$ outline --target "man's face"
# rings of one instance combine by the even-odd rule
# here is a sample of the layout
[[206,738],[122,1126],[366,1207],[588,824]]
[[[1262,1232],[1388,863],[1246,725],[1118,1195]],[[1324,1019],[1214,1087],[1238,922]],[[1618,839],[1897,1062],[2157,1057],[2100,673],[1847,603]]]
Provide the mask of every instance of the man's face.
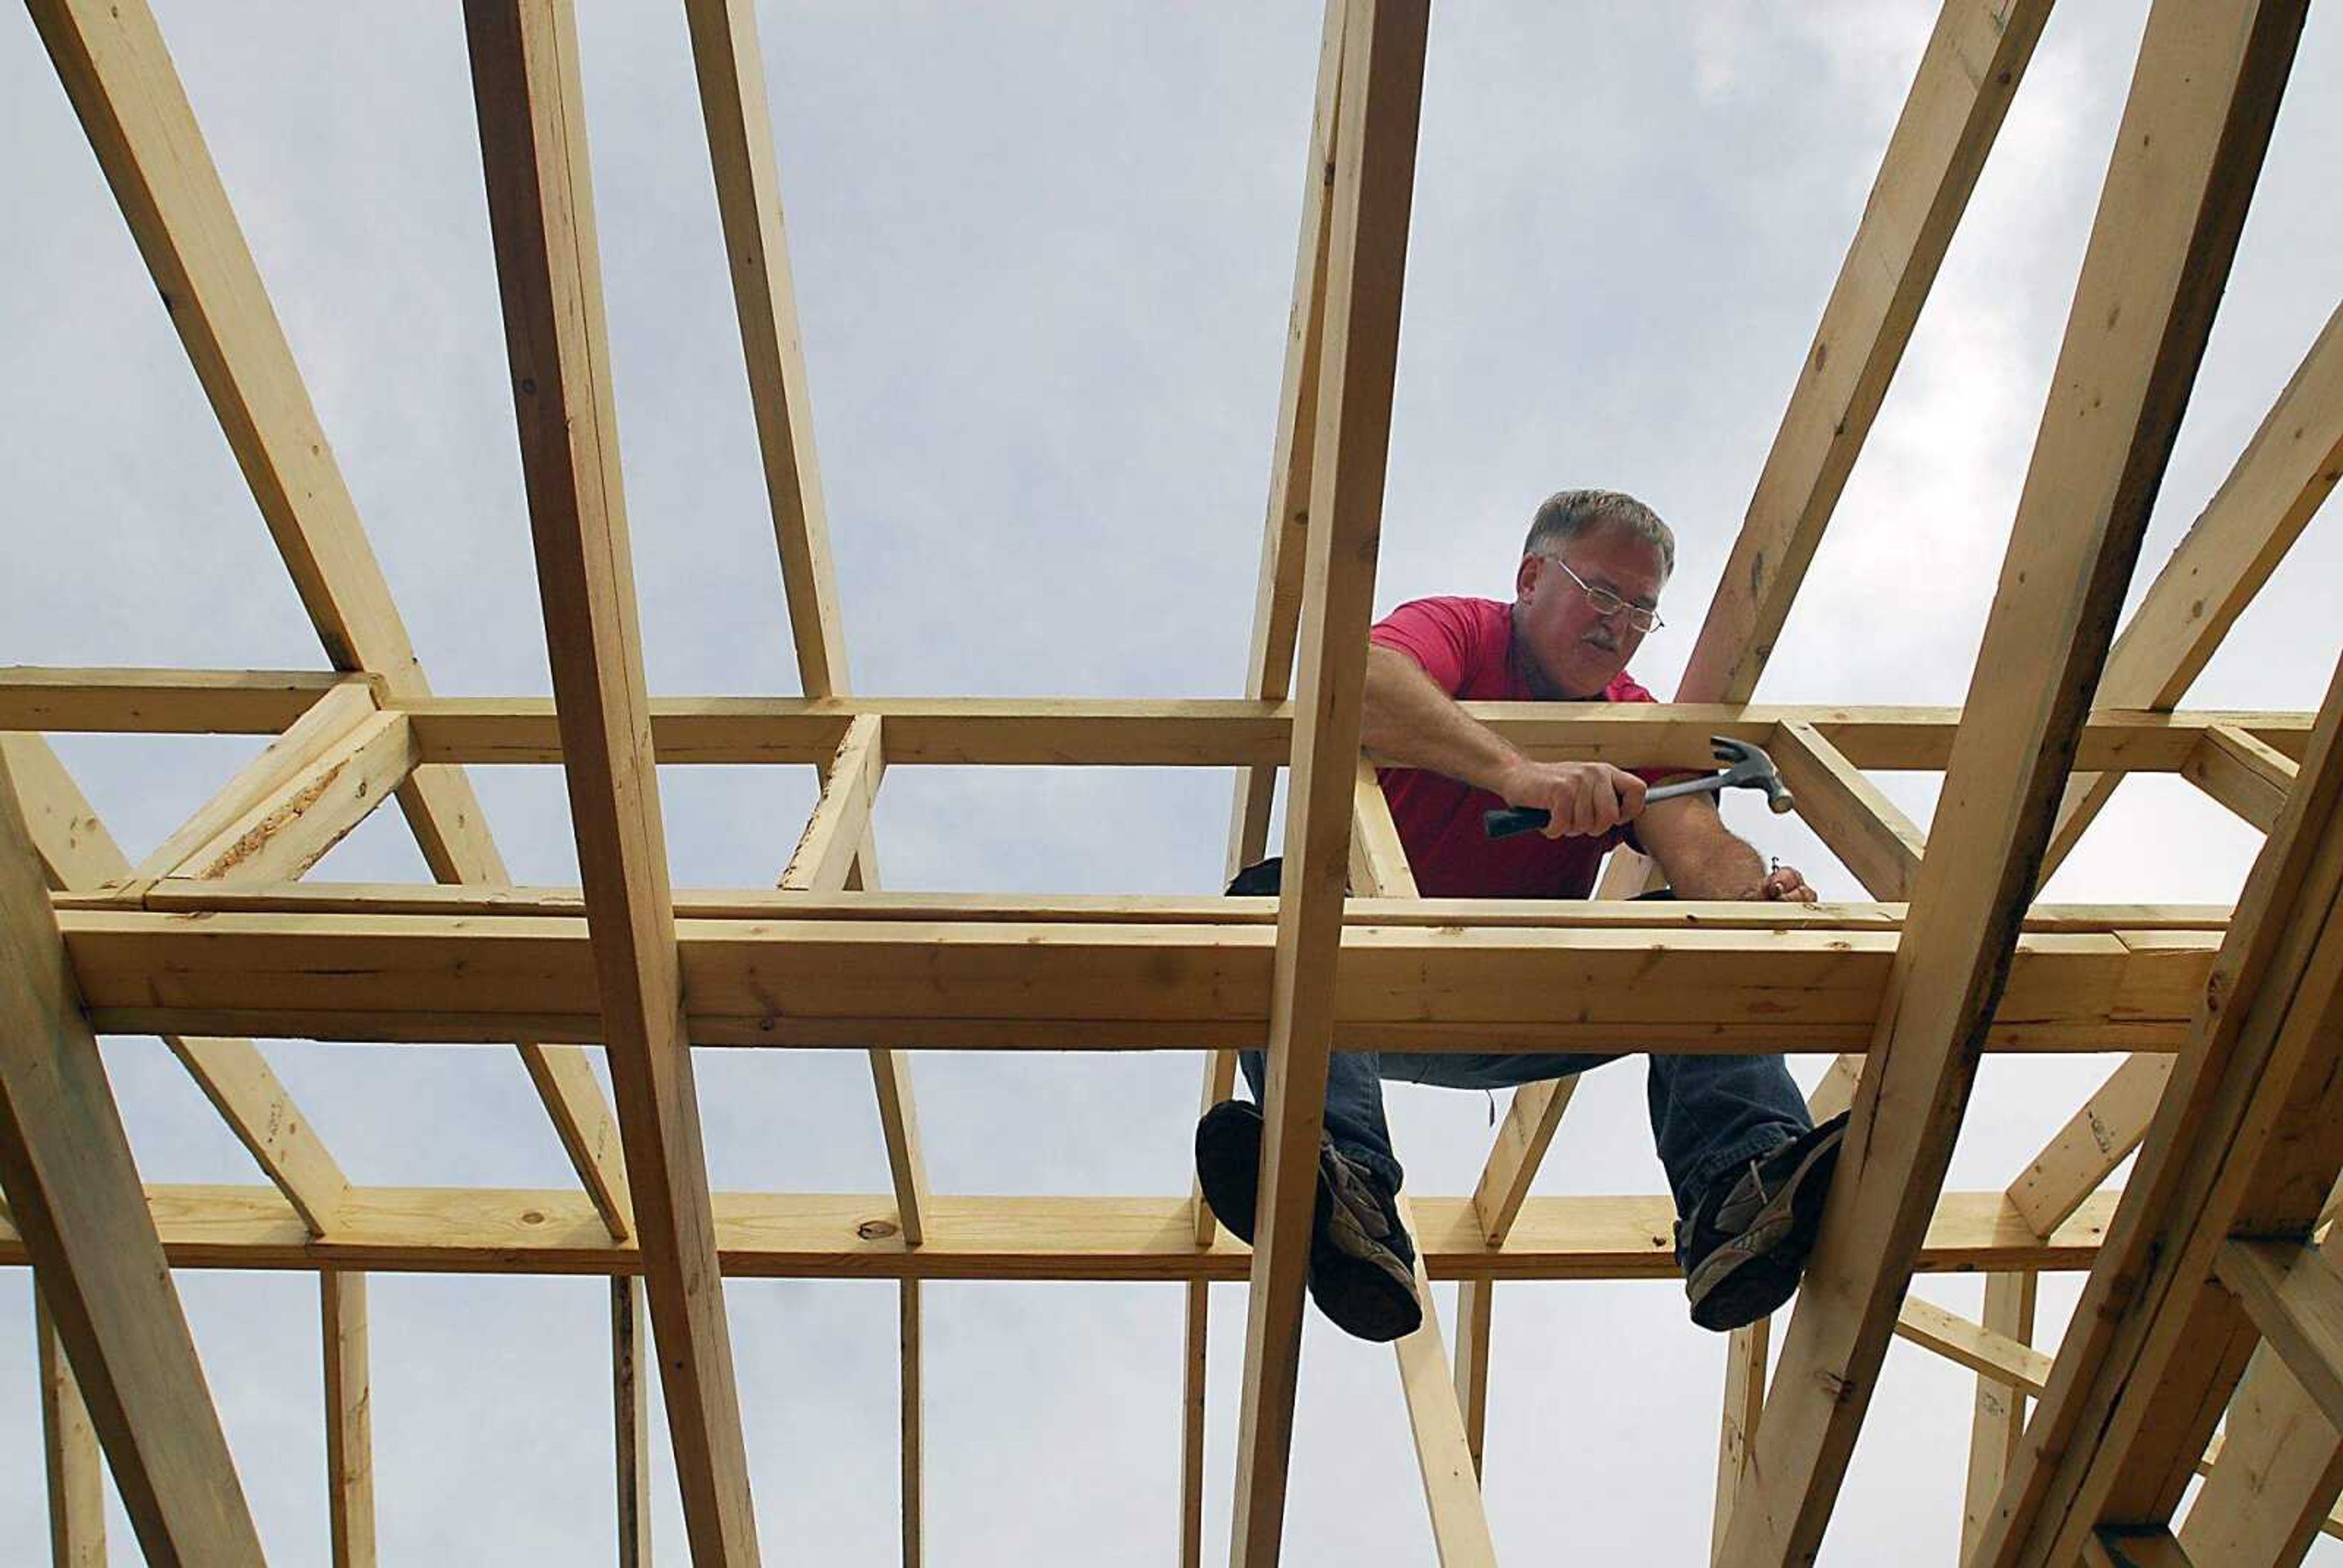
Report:
[[[1517,573],[1514,626],[1523,647],[1531,686],[1544,698],[1595,699],[1624,668],[1643,639],[1624,609],[1599,616],[1571,576],[1544,555],[1523,556]],[[1590,588],[1609,591],[1634,608],[1655,609],[1667,575],[1658,548],[1631,532],[1604,524],[1549,549]]]

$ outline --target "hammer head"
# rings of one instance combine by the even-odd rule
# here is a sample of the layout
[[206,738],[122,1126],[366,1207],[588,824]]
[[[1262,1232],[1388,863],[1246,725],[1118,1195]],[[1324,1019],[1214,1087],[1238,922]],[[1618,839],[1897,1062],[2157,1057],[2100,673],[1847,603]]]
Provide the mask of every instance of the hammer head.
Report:
[[1713,757],[1725,767],[1719,777],[1718,788],[1759,788],[1766,793],[1769,809],[1777,815],[1791,811],[1795,804],[1790,791],[1784,786],[1769,756],[1755,745],[1725,736],[1712,736]]

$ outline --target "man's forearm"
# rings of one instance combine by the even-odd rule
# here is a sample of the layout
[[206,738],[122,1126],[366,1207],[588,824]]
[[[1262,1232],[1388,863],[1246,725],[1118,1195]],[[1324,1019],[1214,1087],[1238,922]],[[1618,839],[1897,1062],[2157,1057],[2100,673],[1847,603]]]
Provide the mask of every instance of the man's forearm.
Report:
[[1363,749],[1381,763],[1428,770],[1503,794],[1507,775],[1523,760],[1510,744],[1465,713],[1412,658],[1392,648],[1371,645],[1368,651],[1362,736]]
[[1702,798],[1683,798],[1653,805],[1638,825],[1638,835],[1658,861],[1678,898],[1695,900],[1753,900],[1764,897],[1768,868],[1755,848],[1725,827],[1715,806]]

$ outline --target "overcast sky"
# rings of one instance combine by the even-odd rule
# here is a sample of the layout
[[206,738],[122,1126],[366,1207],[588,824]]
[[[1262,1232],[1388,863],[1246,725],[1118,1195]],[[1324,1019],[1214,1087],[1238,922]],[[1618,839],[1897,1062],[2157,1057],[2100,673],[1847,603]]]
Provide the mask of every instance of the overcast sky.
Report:
[[[1320,29],[1316,5],[765,5],[763,38],[853,681],[874,694],[1228,696],[1242,691]],[[1675,524],[1681,566],[1634,675],[1673,690],[1935,15],[1926,0],[1616,6],[1451,0],[1433,24],[1377,602],[1507,589],[1528,513],[1564,485],[1634,490]],[[214,4],[160,4],[165,32],[425,666],[446,693],[548,691],[460,23],[454,5]],[[12,556],[0,663],[317,668],[313,636],[33,29],[0,12],[0,439]],[[2054,18],[1759,695],[1763,700],[1958,703],[1966,691],[2146,10],[2135,0],[2069,0]],[[646,659],[658,693],[794,692],[795,675],[684,26],[677,8],[588,0],[583,69]],[[928,1289],[928,1513],[932,1564],[1165,1563],[1177,1541],[1180,1288],[960,1283]],[[374,1277],[375,1457],[384,1563],[592,1563],[611,1551],[605,1288],[597,1281]],[[1498,1294],[1486,1493],[1497,1543],[1513,1561],[1704,1562],[1724,1343],[1690,1327],[1675,1283],[1508,1285]],[[759,1511],[769,1561],[880,1563],[896,1539],[894,1288],[875,1283],[751,1282],[728,1288]],[[899,890],[1198,891],[1217,887],[1230,779],[1221,771],[901,769],[877,807],[885,879]],[[2335,202],[2343,20],[2315,14],[2148,543],[2137,595],[2232,462],[2343,293],[2343,217]],[[919,1055],[914,1070],[930,1177],[939,1192],[1184,1193],[1196,1057]],[[572,1176],[511,1051],[281,1043],[271,1058],[354,1180],[564,1186]],[[314,1277],[178,1276],[230,1442],[275,1562],[322,1561],[326,1516]],[[1312,1321],[1306,1334],[1287,1561],[1423,1564],[1433,1553],[1391,1356]],[[718,1052],[699,1063],[712,1180],[721,1189],[884,1191],[885,1159],[860,1054]],[[1897,1344],[1824,1553],[1825,1563],[1953,1561],[1972,1378]],[[2173,778],[2129,783],[2050,890],[2059,900],[2229,900],[2259,839]],[[2190,695],[2193,706],[2311,707],[2335,668],[2337,534],[2315,525]],[[778,874],[814,794],[810,770],[697,768],[660,778],[677,883],[758,886]],[[58,748],[135,860],[258,748],[252,739],[63,737]],[[256,1181],[253,1166],[156,1041],[121,1039],[106,1054],[148,1180]],[[2003,1187],[2113,1060],[1988,1062],[1952,1167],[1956,1188]],[[27,1276],[0,1278],[1,1560],[32,1561],[45,1539]],[[1540,1191],[1659,1191],[1635,1063],[1590,1077],[1544,1169]],[[1402,1089],[1391,1100],[1413,1192],[1469,1191],[1491,1137],[1482,1096]],[[474,770],[517,879],[572,883],[577,867],[556,769]],[[1243,1323],[1242,1287],[1214,1289],[1207,1560],[1225,1543]],[[426,877],[397,814],[384,813],[315,871],[337,880]],[[1802,830],[1734,806],[1735,822],[1837,897],[1856,886]],[[659,1524],[667,1560],[685,1552],[663,1442]],[[1974,1314],[1976,1282],[1934,1278],[1920,1292]],[[2073,1278],[2045,1286],[2045,1343],[2073,1302]],[[1925,823],[1934,779],[1882,780]]]

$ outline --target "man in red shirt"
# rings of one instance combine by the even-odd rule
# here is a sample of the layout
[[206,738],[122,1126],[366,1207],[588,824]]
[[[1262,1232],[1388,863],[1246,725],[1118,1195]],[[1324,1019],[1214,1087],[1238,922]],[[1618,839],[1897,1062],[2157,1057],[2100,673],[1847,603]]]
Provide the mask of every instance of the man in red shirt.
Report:
[[[1510,603],[1453,597],[1410,602],[1372,629],[1362,745],[1373,757],[1419,890],[1426,896],[1587,898],[1605,852],[1630,841],[1656,859],[1676,896],[1692,899],[1815,900],[1797,870],[1775,869],[1723,823],[1712,793],[1644,805],[1645,788],[1668,771],[1628,772],[1604,763],[1534,761],[1462,710],[1460,700],[1654,701],[1626,673],[1626,661],[1659,622],[1656,603],[1674,564],[1673,535],[1646,506],[1615,491],[1571,490],[1549,498],[1534,514]],[[1648,1098],[1654,1139],[1678,1208],[1677,1250],[1695,1323],[1717,1331],[1769,1315],[1792,1294],[1813,1241],[1844,1131],[1844,1115],[1817,1129],[1779,1056],[1652,1055]],[[1330,1063],[1310,1292],[1332,1320],[1363,1339],[1398,1339],[1422,1322],[1411,1272],[1415,1251],[1394,1203],[1403,1177],[1383,1118],[1383,1079],[1485,1090],[1569,1076],[1617,1058],[1600,1054],[1336,1051]],[[1212,1108],[1198,1125],[1196,1159],[1205,1196],[1222,1223],[1251,1241],[1262,1121],[1254,1104],[1231,1100]],[[1553,818],[1544,835],[1490,839],[1482,814],[1505,805],[1544,809]],[[1276,892],[1278,861],[1246,869],[1231,893]],[[1262,1058],[1250,1051],[1242,1060],[1256,1100],[1262,1096]]]

